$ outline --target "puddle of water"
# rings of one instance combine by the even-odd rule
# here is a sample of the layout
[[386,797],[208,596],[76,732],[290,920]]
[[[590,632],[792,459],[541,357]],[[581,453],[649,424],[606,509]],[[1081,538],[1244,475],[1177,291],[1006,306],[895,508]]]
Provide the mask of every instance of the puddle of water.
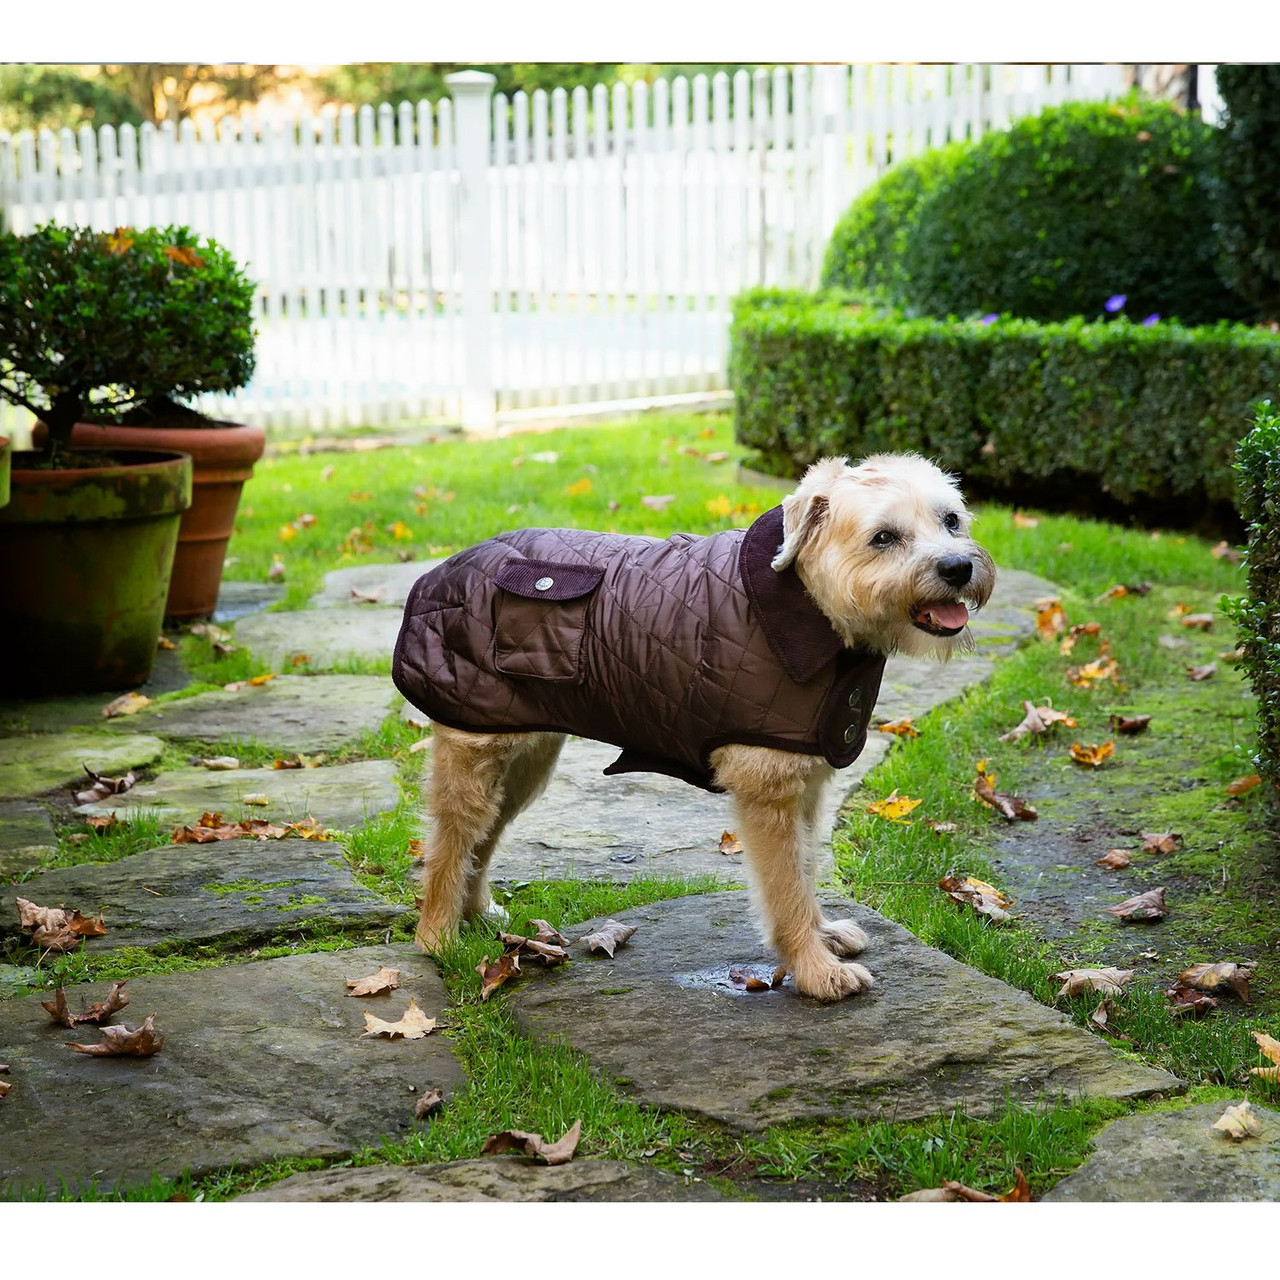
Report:
[[[770,987],[775,970],[774,966],[763,963],[735,964],[717,966],[698,971],[672,975],[676,984],[687,989],[704,989],[731,996],[749,996],[756,997],[779,993],[782,989],[782,983],[777,987]],[[764,990],[750,990],[747,985],[748,977],[764,984]]]

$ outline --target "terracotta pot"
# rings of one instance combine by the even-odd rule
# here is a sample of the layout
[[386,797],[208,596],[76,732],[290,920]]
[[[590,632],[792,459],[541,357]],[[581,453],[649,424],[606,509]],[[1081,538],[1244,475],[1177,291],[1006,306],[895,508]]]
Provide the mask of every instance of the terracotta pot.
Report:
[[192,504],[182,519],[165,617],[181,621],[210,617],[216,608],[227,545],[232,533],[241,492],[265,446],[265,432],[261,427],[205,420],[201,426],[160,425],[126,426],[78,423],[72,432],[73,447],[166,449],[190,454],[194,462]]
[[161,626],[181,516],[191,502],[191,459],[183,454],[140,450],[116,452],[104,466],[53,470],[36,467],[38,455],[19,452],[14,458],[10,504],[0,509],[0,559],[4,597],[0,642],[0,693],[24,696],[128,689],[144,682],[151,670]]
[[10,439],[0,435],[0,507],[7,505],[10,495],[10,481],[12,452]]

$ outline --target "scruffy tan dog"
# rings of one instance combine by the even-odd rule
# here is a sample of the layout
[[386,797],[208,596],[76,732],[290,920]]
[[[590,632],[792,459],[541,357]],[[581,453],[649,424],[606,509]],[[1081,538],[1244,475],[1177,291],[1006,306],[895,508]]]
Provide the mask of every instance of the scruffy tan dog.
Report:
[[755,904],[769,942],[801,993],[827,1001],[867,990],[874,980],[865,967],[846,959],[864,950],[867,936],[852,920],[824,920],[815,897],[822,788],[861,751],[887,654],[947,657],[971,645],[968,610],[985,604],[996,581],[991,557],[969,536],[970,518],[954,480],[915,455],[876,455],[856,465],[835,457],[811,466],[796,490],[746,531],[662,540],[559,530],[523,530],[481,543],[421,578],[410,597],[396,654],[395,683],[435,721],[432,769],[424,794],[434,821],[425,865],[418,945],[432,952],[467,919],[491,910],[486,867],[504,827],[545,789],[567,732],[614,742],[623,753],[606,773],[648,768],[732,795]]

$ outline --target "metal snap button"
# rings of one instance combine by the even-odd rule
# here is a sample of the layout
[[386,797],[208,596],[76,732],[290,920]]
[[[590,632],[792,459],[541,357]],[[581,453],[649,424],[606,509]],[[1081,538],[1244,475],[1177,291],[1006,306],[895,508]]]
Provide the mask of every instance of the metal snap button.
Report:
[[860,706],[860,692],[855,690],[849,695],[848,702],[849,709],[858,710]]
[[854,725],[849,725],[843,736],[845,744],[851,744],[857,736],[857,727]]
[[544,576],[536,581],[534,585],[536,590],[541,591],[548,591],[554,584],[554,579],[548,576]]

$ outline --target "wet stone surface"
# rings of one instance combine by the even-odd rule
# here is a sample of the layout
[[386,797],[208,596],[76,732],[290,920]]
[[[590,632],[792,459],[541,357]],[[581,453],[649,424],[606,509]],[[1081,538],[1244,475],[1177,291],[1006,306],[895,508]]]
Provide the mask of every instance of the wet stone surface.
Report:
[[7,891],[0,900],[0,937],[21,937],[14,897],[21,896],[44,906],[61,906],[104,917],[109,933],[85,941],[85,951],[92,956],[128,946],[151,947],[167,943],[206,944],[263,942],[303,921],[323,921],[349,929],[390,927],[407,911],[406,906],[386,900],[356,882],[337,842],[309,841],[292,837],[280,840],[241,839],[207,844],[180,844],[134,854],[113,863],[86,864],[46,871]]
[[[100,1036],[91,1026],[69,1031],[52,1023],[38,995],[0,1002],[0,1037],[10,1069],[0,1136],[0,1195],[43,1185],[47,1195],[63,1180],[74,1189],[92,1178],[102,1187],[149,1182],[152,1173],[170,1176],[255,1164],[281,1157],[336,1157],[414,1128],[414,1099],[432,1086],[451,1096],[465,1078],[446,1037],[437,1032],[415,1041],[362,1036],[366,1009],[387,1020],[399,1019],[412,996],[427,1016],[444,1015],[447,996],[433,966],[408,947],[375,946],[340,952],[315,953],[130,981],[131,1004],[112,1019],[136,1027],[151,1013],[165,1045],[152,1057],[93,1057],[69,1051],[66,1042],[95,1043]],[[348,998],[344,980],[371,974],[384,964],[401,969],[401,988],[384,997]],[[109,984],[95,983],[66,991],[72,1011],[103,998]]]
[[236,643],[253,651],[254,655],[275,669],[305,665],[308,670],[322,671],[352,660],[385,662],[389,668],[402,617],[402,610],[365,605],[358,611],[339,608],[260,614],[240,620],[235,629]]
[[1280,1111],[1254,1104],[1251,1109],[1262,1126],[1258,1137],[1238,1141],[1212,1128],[1230,1105],[1238,1105],[1239,1099],[1191,1106],[1180,1111],[1130,1116],[1113,1122],[1098,1134],[1091,1159],[1045,1194],[1045,1202],[1274,1202],[1280,1199]]
[[[619,914],[638,931],[612,960],[575,953],[572,963],[513,983],[507,999],[519,1029],[535,1037],[566,1042],[646,1104],[691,1111],[738,1129],[753,1130],[788,1120],[834,1116],[905,1120],[961,1108],[974,1115],[999,1110],[1009,1095],[1025,1102],[1060,1096],[1138,1096],[1181,1088],[1174,1076],[1129,1061],[1029,996],[921,944],[913,935],[866,908],[828,896],[823,901],[828,918],[853,917],[871,937],[863,961],[877,979],[871,993],[825,1005],[798,995],[789,979],[776,991],[740,994],[725,982],[729,967],[746,966],[768,977],[776,962],[762,947],[746,893],[733,891],[656,903]],[[593,921],[565,932],[576,940],[597,923]]]
[[72,733],[19,734],[0,738],[0,799],[27,799],[60,789],[67,792],[88,785],[84,765],[102,775],[115,776],[158,761],[165,746],[158,737],[140,732],[124,739],[105,733]]

